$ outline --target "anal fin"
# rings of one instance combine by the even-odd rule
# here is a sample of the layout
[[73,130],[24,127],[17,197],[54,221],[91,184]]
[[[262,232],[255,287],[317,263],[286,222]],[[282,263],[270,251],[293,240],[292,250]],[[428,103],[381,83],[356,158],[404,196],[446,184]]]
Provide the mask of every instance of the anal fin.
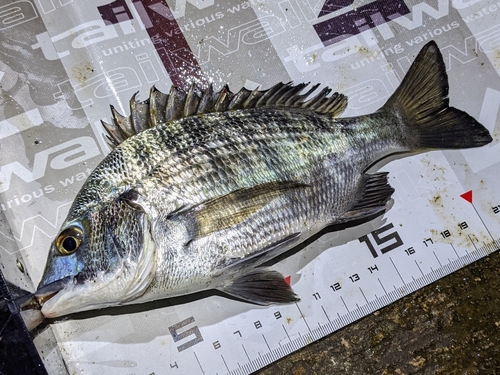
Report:
[[263,268],[257,268],[233,279],[219,289],[224,292],[240,299],[260,305],[279,304],[292,303],[300,300],[286,281],[282,274],[276,271]]

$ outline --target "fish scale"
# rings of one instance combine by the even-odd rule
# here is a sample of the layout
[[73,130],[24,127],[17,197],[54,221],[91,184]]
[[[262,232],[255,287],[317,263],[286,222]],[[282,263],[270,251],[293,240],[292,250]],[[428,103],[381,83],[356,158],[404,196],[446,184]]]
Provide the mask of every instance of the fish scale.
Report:
[[[264,231],[263,228],[267,228],[271,223],[276,222],[274,217],[259,217],[260,222],[250,221],[245,222],[244,226],[252,232],[256,234],[263,233],[260,239],[258,235],[251,237],[246,235],[246,233],[241,233],[237,227],[227,233],[219,233],[218,237],[224,239],[223,245],[216,239],[211,239],[208,244],[200,244],[200,247],[214,250],[208,258],[218,261],[227,257],[227,253],[220,253],[219,249],[226,247],[227,249],[229,243],[239,243],[238,249],[246,249],[238,254],[232,254],[231,258],[241,258],[251,253],[270,244],[265,241],[269,238],[281,238],[293,233],[293,229],[297,230],[302,228],[301,222],[309,222],[313,232],[318,230],[319,225],[311,221],[311,217],[316,217],[316,221],[322,224],[332,219],[319,215],[327,211],[331,216],[331,209],[324,210],[325,204],[333,206],[332,202],[338,201],[331,182],[332,180],[329,175],[320,174],[322,181],[315,181],[312,175],[309,179],[306,175],[292,176],[301,178],[306,181],[310,181],[314,188],[311,192],[313,198],[295,199],[294,201],[295,205],[288,204],[289,207],[295,207],[295,210],[287,209],[283,209],[283,203],[279,204],[275,203],[276,207],[271,206],[270,210],[274,212],[278,211],[280,214],[279,218],[282,222],[289,223],[289,228],[279,227],[280,231]],[[253,153],[248,151],[248,149],[243,149],[246,161],[243,165],[260,172],[260,175],[256,176],[255,180],[251,181],[248,175],[234,174],[232,175],[239,176],[250,186],[266,181],[263,179],[275,179],[277,174],[276,169],[263,168],[262,165],[252,165],[250,160],[254,159],[262,164],[266,160],[276,160],[276,155],[285,156],[289,159],[296,160],[292,155],[297,155],[297,152],[285,152],[282,150],[276,151],[273,146],[277,145],[284,146],[280,141],[280,137],[278,136],[268,140],[271,142],[262,142],[263,147],[253,149]],[[283,160],[278,164],[282,166],[282,172],[280,177],[284,179],[291,178],[288,172],[300,170],[296,165],[291,165]],[[206,177],[197,176],[195,180],[200,184],[206,186],[212,186],[216,185]],[[230,179],[228,177],[225,181],[219,180],[229,191],[236,188],[244,186],[240,180],[240,185],[233,186]],[[328,155],[322,155],[317,151],[309,153],[316,159]],[[309,143],[301,142],[300,146],[307,150],[313,148]],[[334,139],[337,135],[325,132],[324,136]],[[293,146],[297,145],[289,135],[285,133],[286,137],[291,139],[290,145]],[[314,146],[323,148],[325,142],[315,142],[321,144]],[[306,174],[314,170],[306,168],[302,169]],[[210,198],[206,196],[195,197],[200,200]],[[172,160],[169,164],[178,165],[177,160]],[[233,160],[234,165],[239,165],[240,160]],[[221,158],[227,152],[220,152],[219,157]],[[284,119],[280,117],[279,121],[286,124]],[[216,170],[213,178],[219,177]],[[306,204],[299,204],[303,201],[309,202]],[[263,173],[267,171],[273,171],[274,173]],[[245,142],[253,142],[251,138]],[[169,186],[172,181],[166,181]],[[191,196],[191,190],[186,195]],[[159,283],[165,288],[165,283]],[[189,177],[193,173],[186,173]],[[155,186],[154,182],[148,186]],[[174,175],[170,170],[170,176]],[[149,195],[147,191],[143,194]],[[204,265],[208,263],[203,260]],[[352,181],[350,178],[345,181]],[[225,192],[218,192],[219,195]],[[332,194],[325,194],[330,191]],[[267,134],[272,134],[269,130]],[[321,192],[325,193],[321,197]],[[201,149],[207,149],[205,146]],[[315,138],[309,137],[310,140]],[[186,159],[184,155],[182,159]],[[176,173],[180,173],[177,169]],[[199,189],[194,188],[195,191]]]
[[266,91],[241,90],[235,95],[226,87],[217,93],[210,88],[200,93],[193,87],[187,92],[174,88],[166,95],[152,89],[150,100],[145,102],[131,101],[131,115],[125,118],[113,110],[114,124],[105,124],[113,150],[92,172],[80,191],[49,253],[45,272],[37,292],[44,316],[53,317],[80,311],[178,296],[208,289],[217,289],[246,301],[259,304],[290,303],[299,299],[281,274],[262,265],[308,240],[323,229],[338,230],[367,222],[383,214],[394,190],[388,183],[387,173],[365,173],[370,166],[392,153],[420,152],[436,149],[458,149],[486,145],[492,140],[488,131],[468,114],[449,106],[445,65],[436,44],[431,42],[423,48],[400,85],[382,108],[371,114],[348,118],[338,118],[347,104],[347,98],[326,88],[308,101],[304,99],[311,93],[299,94],[306,85],[279,84]]

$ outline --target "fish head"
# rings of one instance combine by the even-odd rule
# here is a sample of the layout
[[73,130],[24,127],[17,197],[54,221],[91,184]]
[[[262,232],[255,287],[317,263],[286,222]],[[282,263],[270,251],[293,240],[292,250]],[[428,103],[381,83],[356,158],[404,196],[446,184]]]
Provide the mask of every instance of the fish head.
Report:
[[142,211],[119,199],[106,205],[95,208],[78,215],[71,212],[51,246],[43,276],[37,290],[36,295],[42,307],[43,316],[51,318],[78,312],[125,304],[143,294],[154,277],[156,264],[155,257],[156,246],[151,237],[148,216]]

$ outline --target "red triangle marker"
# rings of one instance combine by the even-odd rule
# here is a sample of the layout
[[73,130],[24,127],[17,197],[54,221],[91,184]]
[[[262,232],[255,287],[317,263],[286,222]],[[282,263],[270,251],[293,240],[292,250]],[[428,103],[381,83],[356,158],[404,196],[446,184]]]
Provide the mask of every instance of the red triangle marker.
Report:
[[291,281],[291,276],[286,276],[288,277],[284,277],[286,278],[284,279],[287,284],[290,285]]
[[472,204],[472,190],[469,191],[460,195],[460,197]]

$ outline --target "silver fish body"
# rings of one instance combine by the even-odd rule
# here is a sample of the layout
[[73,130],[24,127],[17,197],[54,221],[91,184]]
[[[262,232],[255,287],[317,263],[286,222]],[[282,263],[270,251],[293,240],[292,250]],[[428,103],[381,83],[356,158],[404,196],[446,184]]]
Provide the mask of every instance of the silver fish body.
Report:
[[[351,118],[338,118],[347,103],[345,97],[325,91],[308,102],[297,92],[305,86],[278,85],[266,93],[243,91],[229,98],[224,92],[214,94],[210,88],[200,95],[189,93],[154,96],[148,104],[148,128],[144,130],[144,104],[136,103],[129,120],[115,115],[117,126],[109,131],[112,142],[117,146],[92,173],[78,194],[64,224],[49,253],[46,269],[37,293],[45,316],[54,317],[80,311],[183,295],[206,289],[218,289],[242,299],[261,304],[292,302],[298,298],[279,273],[260,266],[267,261],[289,250],[330,225],[345,227],[368,221],[382,214],[393,190],[388,184],[386,173],[367,174],[366,169],[389,154],[433,149],[476,147],[492,142],[488,131],[467,114],[447,105],[448,86],[441,55],[435,43],[429,43],[421,52],[401,85],[385,105],[373,114]],[[156,107],[165,113],[159,117]],[[175,99],[183,104],[180,111]]]

